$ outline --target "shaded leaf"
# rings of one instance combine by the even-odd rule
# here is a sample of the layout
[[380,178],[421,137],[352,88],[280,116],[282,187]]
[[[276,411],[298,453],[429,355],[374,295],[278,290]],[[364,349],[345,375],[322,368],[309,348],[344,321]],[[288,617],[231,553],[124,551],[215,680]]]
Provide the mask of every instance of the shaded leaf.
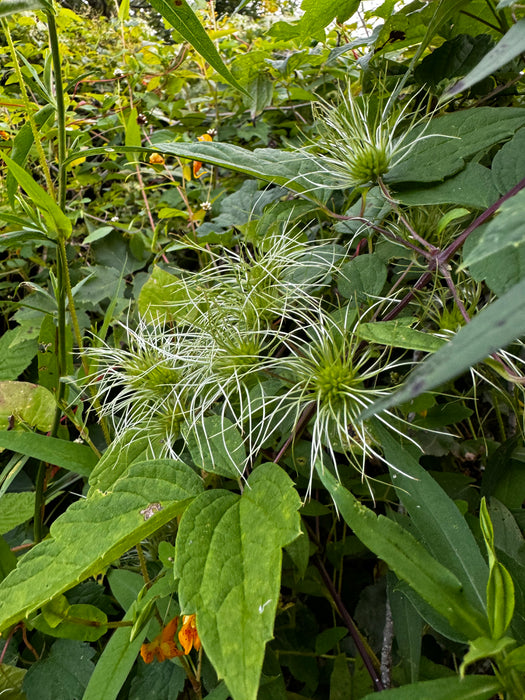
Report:
[[379,558],[384,560],[400,579],[405,581],[454,628],[459,630],[468,637],[476,637],[486,634],[487,624],[485,617],[470,604],[457,577],[432,556],[423,545],[397,523],[383,516],[377,516],[362,504],[338,481],[333,477],[327,469],[318,469],[321,480],[330,493],[340,513],[361,541]]
[[20,12],[43,10],[51,10],[51,6],[47,0],[3,0],[0,4],[0,17],[7,16]]
[[[432,182],[441,180],[456,173],[464,167],[466,159],[513,135],[515,131],[525,124],[525,109],[517,108],[478,107],[465,111],[451,113],[432,120],[428,123],[416,126],[412,131],[406,144],[413,143],[413,147],[403,159],[384,176],[384,181],[390,183],[413,182]],[[416,141],[423,136],[422,140]]]
[[23,689],[28,700],[78,700],[83,694],[94,668],[94,664],[91,660],[96,651],[86,643],[70,640],[57,640],[53,645],[48,656],[33,664],[26,673],[23,685]]
[[513,138],[502,147],[493,159],[491,171],[494,183],[501,195],[506,193],[519,183],[525,176],[525,127],[516,132]]
[[525,51],[525,19],[521,19],[515,24],[508,31],[492,50],[488,52],[478,64],[462,79],[455,84],[451,89],[447,90],[443,97],[447,99],[465,90],[504,66]]
[[364,301],[368,295],[379,295],[387,279],[387,268],[377,253],[359,255],[343,265],[338,276],[338,289],[341,295],[347,299],[351,299],[355,298],[358,302]]
[[[383,691],[382,696],[387,700],[444,700],[480,700],[489,700],[501,690],[501,684],[492,676],[475,675],[462,678],[446,678],[420,682],[392,690]],[[377,700],[376,694],[369,694],[362,700]]]

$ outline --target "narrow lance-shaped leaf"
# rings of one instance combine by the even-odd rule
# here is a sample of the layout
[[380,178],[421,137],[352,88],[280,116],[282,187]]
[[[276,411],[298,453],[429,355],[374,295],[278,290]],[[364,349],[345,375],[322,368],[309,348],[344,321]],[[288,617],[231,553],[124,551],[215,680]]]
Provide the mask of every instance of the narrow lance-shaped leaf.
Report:
[[292,481],[282,469],[274,464],[265,464],[252,471],[242,497],[223,490],[207,491],[196,499],[181,519],[176,543],[175,574],[180,578],[179,597],[182,613],[196,613],[197,629],[205,650],[219,676],[224,678],[234,700],[256,700],[266,643],[271,638],[279,594],[282,556],[281,549],[301,534],[298,510],[301,503]]
[[0,434],[0,448],[5,448],[49,463],[83,475],[88,476],[97,462],[97,458],[93,451],[88,446],[34,433],[2,430]]
[[358,501],[328,470],[318,467],[319,475],[323,483],[330,493],[340,513],[359,539],[373,552],[390,566],[399,578],[405,581],[455,629],[459,630],[470,639],[485,635],[488,629],[487,619],[470,604],[458,578],[433,557],[423,545],[397,523],[383,516],[379,516]]
[[481,612],[485,611],[485,594],[488,575],[488,568],[469,526],[454,502],[431,476],[378,420],[373,420],[373,431],[378,438],[388,462],[393,484],[401,502],[408,512],[426,547],[440,563],[447,567],[460,581],[463,587],[463,591],[470,604]]
[[166,0],[150,0],[150,4],[169,22],[224,79],[234,87],[246,94],[245,90],[235,79],[222,60],[214,45],[197,17],[185,0],[174,0],[170,2]]
[[[472,675],[462,679],[458,677],[450,678],[442,678],[434,680],[420,682],[394,689],[383,691],[381,695],[381,700],[436,700],[491,700],[501,689],[501,684],[494,676],[480,675]],[[362,700],[377,700],[377,694],[365,696]]]
[[160,460],[139,463],[132,466],[125,479],[119,479],[107,493],[95,492],[87,498],[76,502],[52,524],[50,532],[51,537],[36,546],[20,560],[17,567],[0,585],[0,630],[5,629],[53,598],[82,580],[97,573],[109,563],[182,512],[190,500],[202,490],[202,482],[193,470],[184,463],[170,460]]
[[452,340],[419,365],[402,388],[387,398],[378,401],[361,414],[365,419],[386,409],[412,399],[436,387],[457,376],[476,363],[487,357],[496,350],[508,344],[525,333],[525,306],[523,302],[525,295],[525,279],[512,288],[504,295],[484,309],[456,334]]
[[0,156],[4,159],[10,171],[19,184],[25,191],[35,205],[41,210],[48,220],[51,230],[48,230],[48,236],[52,239],[56,239],[57,235],[66,238],[70,236],[72,229],[72,223],[48,193],[33,179],[31,175],[5,154],[0,152]]

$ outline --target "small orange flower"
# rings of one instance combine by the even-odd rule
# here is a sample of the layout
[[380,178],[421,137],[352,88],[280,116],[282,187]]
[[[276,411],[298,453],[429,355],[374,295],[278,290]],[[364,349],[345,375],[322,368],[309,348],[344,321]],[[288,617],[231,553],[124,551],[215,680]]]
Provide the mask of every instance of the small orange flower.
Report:
[[[193,161],[193,176],[197,179],[202,176],[205,172],[198,174],[202,166],[202,162],[198,161]],[[198,140],[202,142],[207,141],[205,142],[210,142],[213,140],[211,135],[208,132],[198,137]]]
[[4,130],[0,130],[0,137],[4,140],[9,140],[10,138],[10,134]]
[[188,655],[193,647],[197,651],[199,651],[201,647],[201,642],[196,627],[196,618],[195,614],[183,616],[183,624],[178,636],[180,644],[184,649],[184,655]]
[[161,154],[157,153],[152,153],[149,158],[149,163],[153,165],[163,165],[165,164],[165,160],[163,156]]
[[149,664],[156,658],[158,662],[162,662],[168,659],[174,658],[178,656],[182,656],[184,652],[178,649],[175,640],[175,636],[178,625],[178,616],[176,616],[166,625],[158,636],[152,641],[141,645],[140,653],[145,663]]

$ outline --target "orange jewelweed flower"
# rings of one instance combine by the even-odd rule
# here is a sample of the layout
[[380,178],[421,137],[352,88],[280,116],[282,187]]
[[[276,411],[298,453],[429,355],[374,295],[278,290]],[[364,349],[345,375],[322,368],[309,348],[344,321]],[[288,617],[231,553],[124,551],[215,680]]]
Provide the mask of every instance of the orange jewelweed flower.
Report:
[[196,627],[196,618],[195,614],[183,616],[183,624],[178,636],[180,644],[184,649],[184,655],[188,655],[193,647],[197,651],[199,651],[201,647],[201,642]]
[[[202,176],[204,172],[199,175],[198,174],[202,166],[202,162],[198,161],[193,161],[193,176],[197,179]],[[211,135],[208,132],[198,137],[198,140],[202,142],[207,141],[205,142],[210,142],[213,140]]]
[[160,634],[155,637],[153,641],[141,645],[140,653],[145,663],[150,664],[155,658],[160,662],[185,654],[182,650],[178,649],[175,640],[175,635],[177,630],[179,617],[176,616],[164,627]]
[[152,153],[149,157],[149,163],[153,165],[163,165],[165,164],[165,160],[163,156],[161,154],[157,153]]

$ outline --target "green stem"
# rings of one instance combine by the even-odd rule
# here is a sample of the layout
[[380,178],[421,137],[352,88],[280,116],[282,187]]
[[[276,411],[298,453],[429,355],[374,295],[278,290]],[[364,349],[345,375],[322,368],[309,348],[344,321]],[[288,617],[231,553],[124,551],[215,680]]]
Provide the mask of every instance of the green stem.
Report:
[[33,116],[33,110],[27,92],[16,50],[10,32],[7,21],[2,18],[2,25],[8,44],[21,93],[27,118],[30,124],[36,149],[38,154],[40,165],[43,171],[48,191],[51,196],[54,196],[54,190],[52,180],[37,126]]
[[63,86],[59,44],[54,14],[48,11],[47,16],[49,39],[53,65],[54,81],[57,116],[57,136],[58,158],[58,204],[65,212],[66,196],[66,166],[65,162],[67,157],[66,146],[65,111],[64,93]]

